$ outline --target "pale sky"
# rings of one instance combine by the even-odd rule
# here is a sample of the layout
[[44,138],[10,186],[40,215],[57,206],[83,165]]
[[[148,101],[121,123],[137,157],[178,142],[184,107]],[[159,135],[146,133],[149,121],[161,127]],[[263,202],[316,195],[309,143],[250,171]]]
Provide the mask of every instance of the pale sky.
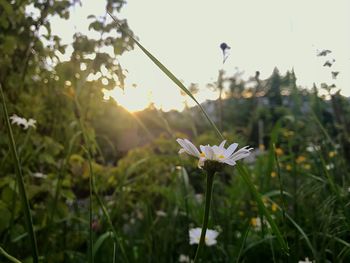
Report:
[[[200,92],[197,96],[200,102],[217,97],[206,88],[206,84],[216,81],[219,69],[225,69],[228,75],[232,75],[238,69],[245,72],[243,79],[253,75],[259,69],[262,78],[269,77],[276,65],[284,75],[286,70],[294,68],[297,78],[298,85],[311,88],[314,81],[317,85],[323,82],[330,84],[335,83],[344,95],[350,96],[350,0],[344,0],[219,0],[215,1],[201,0],[179,0],[175,1],[163,0],[134,1],[128,0],[119,17],[127,19],[130,27],[143,45],[177,76],[187,86],[191,83],[199,83]],[[173,108],[182,109],[184,99],[180,94],[179,88],[168,79],[137,47],[132,51],[124,53],[119,59],[122,66],[128,70],[125,95],[116,92],[116,100],[133,110],[146,107],[150,100],[165,110]],[[52,19],[52,32],[61,36],[66,43],[71,43],[73,34],[78,31],[93,36],[93,32],[88,30],[89,21],[85,18],[90,14],[100,16],[105,14],[105,1],[82,0],[82,7],[77,6],[72,9],[71,17],[67,22],[56,18]],[[219,44],[225,41],[231,48],[226,64],[222,65],[222,55]],[[317,50],[329,49],[333,52],[326,57],[316,57]],[[321,66],[326,61],[334,58],[336,61],[331,68]],[[332,80],[330,71],[340,71],[337,80]],[[134,100],[136,93],[141,102],[133,101]],[[134,82],[138,88],[131,88]]]

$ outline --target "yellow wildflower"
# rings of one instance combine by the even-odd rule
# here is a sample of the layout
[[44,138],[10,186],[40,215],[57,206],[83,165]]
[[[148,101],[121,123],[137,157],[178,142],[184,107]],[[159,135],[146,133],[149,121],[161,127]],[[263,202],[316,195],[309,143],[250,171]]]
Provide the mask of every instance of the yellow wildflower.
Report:
[[330,151],[332,152],[329,152],[328,156],[331,158],[334,158],[332,157],[336,156],[337,153],[334,151]]
[[271,171],[271,177],[273,178],[277,176],[277,173],[273,171],[272,173]]
[[292,169],[292,166],[289,164],[286,165],[286,170],[289,171],[293,170]]
[[282,154],[284,153],[283,150],[280,148],[276,148],[275,151],[278,156],[284,155]]
[[298,162],[298,164],[303,162],[306,161],[306,157],[301,155],[297,157],[296,162],[297,164]]
[[253,227],[254,225],[254,227],[258,225],[258,218],[251,218],[251,222],[250,222]]
[[287,131],[289,130],[286,131],[282,134],[286,137],[291,137],[295,134],[294,133],[293,131]]
[[303,168],[304,166],[304,169],[309,170],[311,169],[311,165],[309,164],[304,164]]
[[273,212],[276,212],[278,208],[276,204],[274,203],[273,202],[271,208]]

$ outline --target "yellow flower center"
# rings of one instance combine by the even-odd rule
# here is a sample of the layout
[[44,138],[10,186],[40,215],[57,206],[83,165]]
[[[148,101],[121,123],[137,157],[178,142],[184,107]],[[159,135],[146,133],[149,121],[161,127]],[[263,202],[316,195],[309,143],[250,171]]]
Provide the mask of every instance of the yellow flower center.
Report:
[[253,226],[257,226],[257,219],[255,218],[251,218],[251,223]]

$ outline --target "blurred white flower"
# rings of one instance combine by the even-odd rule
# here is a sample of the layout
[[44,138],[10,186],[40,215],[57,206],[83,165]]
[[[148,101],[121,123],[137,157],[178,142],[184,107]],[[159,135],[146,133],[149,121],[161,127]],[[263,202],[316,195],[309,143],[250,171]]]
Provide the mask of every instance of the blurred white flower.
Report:
[[334,168],[334,164],[329,164],[325,166],[327,170],[330,170]]
[[[220,233],[214,230],[207,229],[206,232],[205,239],[205,243],[207,246],[211,246],[216,244],[217,243],[216,239],[219,234]],[[194,228],[189,230],[190,244],[190,245],[195,244],[199,244],[201,232],[202,229],[200,228]]]
[[237,161],[246,157],[249,156],[250,152],[253,149],[246,146],[235,152],[239,144],[235,143],[231,144],[227,149],[224,147],[226,140],[223,141],[219,146],[215,145],[214,146],[206,145],[207,146],[200,145],[201,153],[188,139],[177,139],[177,141],[182,147],[178,153],[186,153],[195,157],[199,158],[198,167],[202,168],[206,160],[215,161],[233,166],[235,165]]
[[305,260],[299,260],[298,263],[311,263],[314,261],[310,261],[308,257],[306,257]]
[[15,124],[21,127],[26,130],[27,129],[30,127],[36,128],[35,123],[36,125],[36,120],[29,118],[31,119],[27,120],[24,118],[20,117],[15,114],[10,117],[11,121],[11,124]]
[[156,213],[157,216],[160,217],[166,217],[167,215],[164,211],[160,210],[157,210]]
[[189,257],[189,256],[181,254],[179,257],[179,262],[190,263],[191,261]]
[[31,118],[27,121],[27,125],[26,129],[30,126],[34,128],[36,128],[35,124],[36,126],[36,120]]
[[17,124],[19,126],[23,125],[21,126],[23,126],[27,123],[26,119],[19,117],[15,114],[10,117],[10,118],[12,122],[10,123],[13,124]]
[[261,231],[262,227],[262,224],[268,228],[270,228],[270,224],[263,218],[263,219],[262,221],[260,217],[253,217],[255,218],[251,218],[251,225],[252,225],[254,230],[257,231]]
[[195,199],[197,203],[201,204],[203,201],[203,194],[195,194]]
[[32,176],[38,178],[43,179],[47,178],[47,175],[44,174],[39,172],[35,172],[37,173],[33,173]]
[[305,149],[309,152],[321,151],[319,150],[321,149],[320,146],[316,145],[310,145]]

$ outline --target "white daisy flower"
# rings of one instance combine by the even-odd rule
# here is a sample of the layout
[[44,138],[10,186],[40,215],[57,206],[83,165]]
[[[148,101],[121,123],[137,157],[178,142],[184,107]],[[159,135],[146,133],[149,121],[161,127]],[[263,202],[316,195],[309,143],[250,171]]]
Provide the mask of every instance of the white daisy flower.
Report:
[[15,124],[21,127],[26,130],[27,129],[30,127],[36,128],[35,123],[36,125],[36,120],[35,120],[31,118],[28,120],[27,120],[24,118],[20,117],[15,114],[10,117],[11,121],[11,124]]
[[178,153],[186,153],[195,157],[199,159],[198,165],[201,169],[203,167],[206,160],[215,161],[233,166],[235,165],[237,161],[246,157],[249,156],[250,152],[253,148],[248,148],[249,146],[244,147],[235,152],[239,144],[235,143],[231,144],[226,150],[225,146],[226,140],[223,141],[219,146],[215,145],[214,146],[206,145],[207,146],[200,145],[201,153],[188,139],[177,139],[177,141],[182,147]]
[[[216,239],[219,234],[220,233],[214,230],[207,229],[206,232],[205,239],[205,243],[207,246],[211,246],[216,244],[217,243]],[[190,244],[190,245],[195,244],[199,244],[202,228],[194,228],[189,230]]]
[[12,122],[10,123],[12,124],[16,124],[16,125],[20,126],[22,125],[23,127],[26,123],[27,122],[25,118],[22,118],[18,116],[15,114],[10,117],[10,118]]

